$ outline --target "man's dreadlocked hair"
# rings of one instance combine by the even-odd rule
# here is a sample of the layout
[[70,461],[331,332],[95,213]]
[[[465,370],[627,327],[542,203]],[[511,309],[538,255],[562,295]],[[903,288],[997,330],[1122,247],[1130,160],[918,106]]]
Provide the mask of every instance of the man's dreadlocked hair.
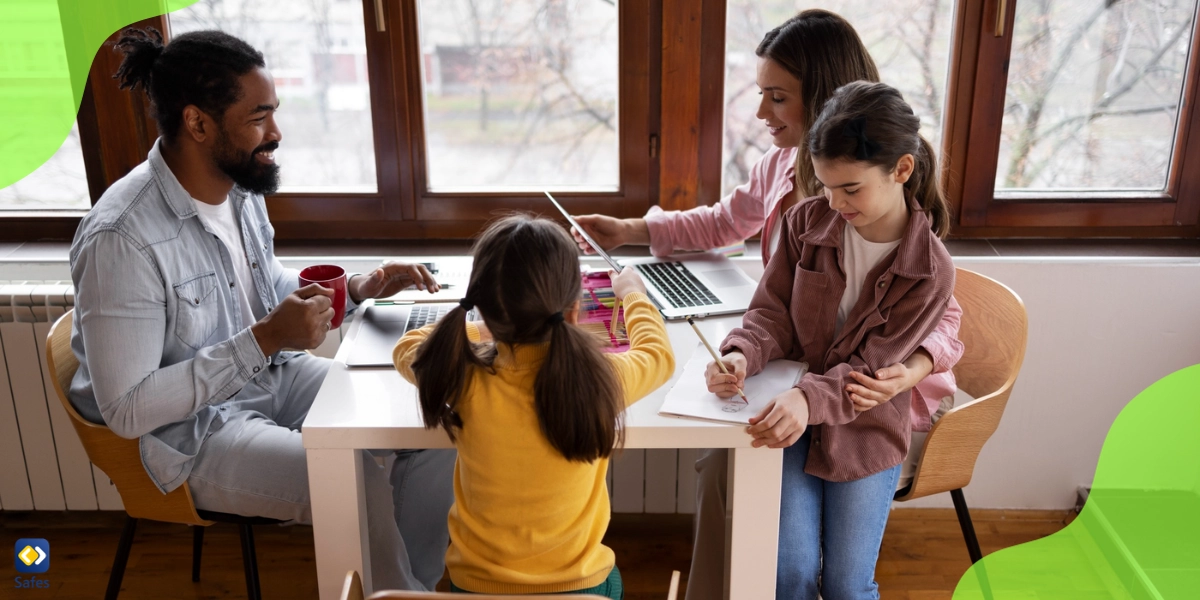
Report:
[[237,37],[215,30],[190,32],[177,36],[164,46],[162,34],[154,28],[143,30],[128,28],[114,46],[126,55],[114,77],[120,81],[120,88],[133,90],[140,85],[148,94],[153,104],[153,113],[160,135],[168,142],[174,141],[182,123],[182,112],[187,105],[194,105],[218,120],[228,108],[239,99],[241,93],[238,78],[258,67],[266,67],[262,53]]

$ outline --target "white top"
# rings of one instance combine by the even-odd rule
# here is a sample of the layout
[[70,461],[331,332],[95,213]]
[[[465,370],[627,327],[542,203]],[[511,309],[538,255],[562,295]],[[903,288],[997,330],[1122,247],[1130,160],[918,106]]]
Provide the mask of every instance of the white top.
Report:
[[235,281],[233,295],[241,308],[242,326],[247,328],[257,321],[253,313],[250,297],[254,284],[249,263],[242,240],[240,229],[233,213],[232,203],[228,200],[218,205],[207,204],[193,198],[193,202],[204,225],[226,246],[233,262]]
[[867,275],[885,256],[899,245],[900,240],[882,243],[871,242],[864,239],[848,221],[845,226],[842,244],[842,269],[846,276],[846,287],[838,308],[835,330],[835,336],[839,333],[847,317],[860,297]]

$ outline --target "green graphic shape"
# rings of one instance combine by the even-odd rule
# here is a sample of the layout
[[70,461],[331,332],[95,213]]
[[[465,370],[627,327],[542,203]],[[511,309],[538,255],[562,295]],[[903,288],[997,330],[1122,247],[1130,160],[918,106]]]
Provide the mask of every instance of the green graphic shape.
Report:
[[953,596],[954,600],[1033,600],[1038,599],[1167,600],[1200,598],[1200,364],[1172,373],[1140,393],[1121,411],[1108,433],[1100,455],[1091,493],[1079,517],[1061,531],[1045,538],[995,552],[974,565],[959,582]]
[[6,187],[28,175],[44,163],[60,148],[74,123],[92,60],[102,43],[114,32],[132,23],[189,6],[197,0],[0,0],[0,188]]

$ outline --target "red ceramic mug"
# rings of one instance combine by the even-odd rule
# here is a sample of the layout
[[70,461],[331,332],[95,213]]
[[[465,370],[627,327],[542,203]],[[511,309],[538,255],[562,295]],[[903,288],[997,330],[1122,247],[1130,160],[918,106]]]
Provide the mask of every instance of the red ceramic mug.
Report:
[[330,324],[330,329],[338,328],[342,323],[345,315],[347,291],[347,280],[345,271],[342,267],[334,265],[313,265],[302,270],[299,275],[299,286],[303,287],[314,283],[333,291],[332,307],[335,313]]

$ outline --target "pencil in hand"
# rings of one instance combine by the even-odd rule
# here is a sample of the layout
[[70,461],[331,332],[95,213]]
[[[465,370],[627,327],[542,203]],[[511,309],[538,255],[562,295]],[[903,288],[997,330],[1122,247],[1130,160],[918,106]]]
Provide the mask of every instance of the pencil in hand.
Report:
[[[711,355],[722,373],[728,375],[730,374],[719,356],[696,325],[691,317],[686,319]],[[738,387],[738,393],[746,404],[750,402],[742,389]]]

